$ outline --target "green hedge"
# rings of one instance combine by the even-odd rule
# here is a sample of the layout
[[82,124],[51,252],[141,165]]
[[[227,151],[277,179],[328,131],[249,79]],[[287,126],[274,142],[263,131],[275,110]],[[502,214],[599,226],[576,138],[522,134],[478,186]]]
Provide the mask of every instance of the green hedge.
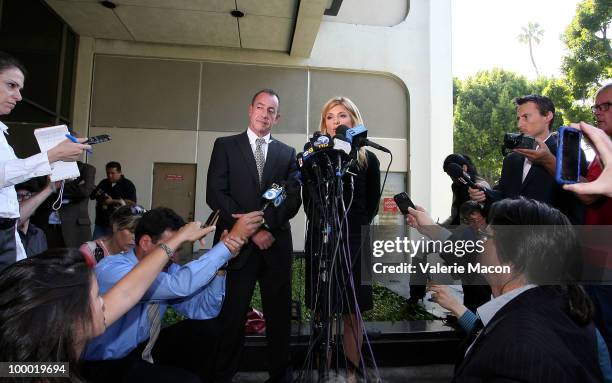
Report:
[[[426,320],[435,319],[435,317],[421,306],[417,304],[411,304],[404,298],[381,285],[375,284],[373,287],[373,297],[374,305],[373,309],[363,314],[364,321],[392,321],[415,320]],[[292,299],[300,303],[303,321],[311,320],[312,314],[310,310],[305,307],[305,286],[304,282],[305,270],[305,261],[302,257],[293,261],[292,276]],[[185,318],[176,312],[170,307],[164,316],[163,323],[166,325],[172,324]],[[258,284],[257,283],[250,306],[262,311],[261,297]]]

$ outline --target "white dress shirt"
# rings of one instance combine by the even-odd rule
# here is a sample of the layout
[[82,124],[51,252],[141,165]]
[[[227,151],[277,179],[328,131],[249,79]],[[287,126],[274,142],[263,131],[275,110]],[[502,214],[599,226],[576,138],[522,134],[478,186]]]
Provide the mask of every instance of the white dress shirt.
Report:
[[[17,218],[20,216],[19,211],[19,204],[14,186],[13,185],[23,182],[35,177],[47,175],[51,173],[51,167],[48,160],[47,152],[40,153],[25,159],[18,159],[15,154],[14,151],[5,138],[5,134],[8,135],[8,127],[0,122],[0,164],[0,217],[5,218]],[[17,253],[17,261],[26,257],[20,238],[15,230]]]
[[[256,139],[259,138],[250,128],[247,128],[247,134],[252,151],[254,156],[255,156],[256,144]],[[267,159],[267,154],[268,144],[272,141],[270,132],[268,134],[263,137],[261,137],[265,139],[265,143],[262,147],[262,148],[264,155],[264,159]]]
[[[525,157],[523,167],[522,182],[524,182],[526,177],[530,170],[533,163],[526,158]],[[545,142],[551,137],[552,133],[543,141]],[[538,149],[540,145],[536,145],[536,149]]]

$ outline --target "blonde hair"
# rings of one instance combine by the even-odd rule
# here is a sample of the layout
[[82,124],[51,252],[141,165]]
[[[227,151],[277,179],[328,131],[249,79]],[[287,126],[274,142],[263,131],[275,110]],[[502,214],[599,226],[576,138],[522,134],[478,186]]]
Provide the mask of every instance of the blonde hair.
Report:
[[[338,96],[327,101],[322,108],[319,131],[324,134],[328,134],[325,121],[326,119],[326,115],[329,111],[331,109],[339,105],[343,106],[349,113],[353,126],[364,124],[363,119],[359,110],[353,101],[346,97]],[[365,148],[363,147],[358,150],[358,166],[361,170],[367,168],[367,156]]]

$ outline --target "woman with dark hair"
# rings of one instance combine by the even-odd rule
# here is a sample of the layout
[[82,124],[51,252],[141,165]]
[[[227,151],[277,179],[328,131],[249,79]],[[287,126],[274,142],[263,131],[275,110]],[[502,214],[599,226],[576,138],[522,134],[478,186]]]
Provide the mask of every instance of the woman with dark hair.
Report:
[[[57,161],[76,161],[81,155],[84,148],[89,150],[90,146],[72,142],[66,139],[48,151],[40,153],[25,159],[18,159],[5,137],[9,128],[0,121],[0,270],[14,262],[25,258],[26,254],[17,231],[18,219],[27,220],[35,210],[52,192],[52,187],[47,187],[35,196],[19,205],[14,185],[35,177],[51,174],[51,164]],[[22,64],[15,58],[3,52],[0,52],[0,116],[9,114],[22,98],[21,93],[25,80],[25,70]]]
[[[75,367],[87,341],[103,333],[105,329],[121,317],[138,302],[169,260],[172,249],[177,249],[184,242],[198,240],[215,230],[215,226],[202,228],[200,222],[193,222],[183,226],[178,232],[158,247],[104,295],[99,296],[97,281],[93,271],[91,260],[75,249],[54,249],[13,264],[0,273],[0,361],[23,362],[69,362],[71,381],[81,381]],[[232,253],[237,252],[245,241],[239,238],[226,238],[225,242]],[[54,381],[50,378],[45,381]]]
[[110,218],[110,222],[112,230],[112,234],[92,241],[85,242],[79,249],[84,255],[91,258],[96,264],[104,257],[124,252],[135,245],[134,232],[137,224],[142,216],[146,211],[142,206],[131,204],[117,208]]
[[[460,208],[463,203],[470,200],[468,189],[468,186],[454,179],[451,187],[453,195],[453,199],[451,207],[451,215],[442,224],[446,226],[456,226],[461,223]],[[482,178],[478,174],[476,167],[469,156],[464,154],[450,154],[445,159],[443,163],[443,170],[446,172],[450,164],[457,164],[462,168],[464,172],[468,174],[472,182],[480,184],[488,188],[489,184]]]
[[[494,299],[478,307],[471,334],[463,345],[453,381],[460,382],[469,381],[574,382],[600,382],[604,380],[597,350],[606,346],[598,336],[591,320],[592,305],[582,287],[577,284],[581,267],[581,257],[575,232],[568,219],[558,210],[538,201],[521,198],[502,200],[492,205],[489,215],[490,225],[481,233],[484,246],[479,265],[487,270],[485,277],[491,287]],[[431,228],[436,225],[422,208],[409,210],[408,223],[429,236],[437,237],[442,228]]]

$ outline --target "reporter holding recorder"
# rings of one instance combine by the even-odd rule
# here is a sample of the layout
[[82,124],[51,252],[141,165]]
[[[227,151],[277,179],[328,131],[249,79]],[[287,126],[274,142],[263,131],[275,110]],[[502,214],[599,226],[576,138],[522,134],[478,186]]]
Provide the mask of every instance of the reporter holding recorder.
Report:
[[[20,217],[25,220],[31,216],[35,210],[52,192],[50,186],[44,189],[34,197],[27,200],[20,207],[14,185],[26,181],[31,178],[51,174],[50,164],[59,161],[76,161],[81,155],[83,150],[91,148],[90,146],[72,142],[66,139],[48,151],[40,153],[25,159],[18,159],[5,137],[9,128],[0,121],[0,187],[0,270],[17,261],[25,258],[26,254],[18,235],[16,228]],[[0,115],[8,115],[22,98],[21,91],[24,86],[26,70],[17,59],[3,52],[0,52]],[[84,142],[85,138],[78,141]]]
[[[78,362],[87,342],[102,333],[136,304],[169,261],[168,253],[160,245],[152,249],[150,253],[110,289],[100,296],[92,262],[76,249],[54,249],[12,264],[0,273],[0,361],[25,362],[69,362],[70,382],[81,382],[78,366]],[[183,226],[163,242],[165,246],[171,249],[179,248],[182,243],[195,241],[214,231],[215,227],[202,228],[200,222],[192,222]],[[244,243],[244,239],[230,235],[226,240],[227,248],[234,252]],[[49,378],[49,382],[56,380]]]
[[[180,266],[172,262],[160,273],[140,301],[102,335],[90,341],[84,353],[83,374],[90,382],[173,382],[198,382],[210,374],[205,365],[211,358],[201,348],[203,343],[209,345],[208,351],[212,353],[218,332],[209,328],[210,322],[204,321],[218,316],[225,294],[225,271],[218,270],[230,260],[235,257],[247,240],[261,225],[263,213],[256,211],[246,214],[236,215],[237,220],[229,234],[225,230],[219,242],[198,259]],[[169,208],[155,208],[143,214],[136,227],[135,234],[136,246],[125,253],[106,257],[96,265],[96,277],[102,292],[111,289],[121,277],[129,272],[160,246],[172,261],[176,247],[166,245],[165,241],[184,224],[184,220]],[[169,305],[189,319],[161,329],[161,320]]]

